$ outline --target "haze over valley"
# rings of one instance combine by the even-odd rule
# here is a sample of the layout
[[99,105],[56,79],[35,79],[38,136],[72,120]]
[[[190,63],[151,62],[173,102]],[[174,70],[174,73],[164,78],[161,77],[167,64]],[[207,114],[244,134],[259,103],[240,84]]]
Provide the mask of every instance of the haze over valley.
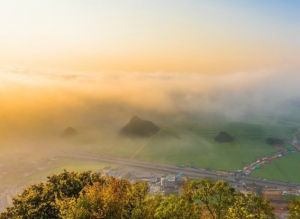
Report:
[[1,0],[0,6],[0,213],[11,203],[12,197],[28,185],[45,181],[49,175],[66,170],[104,172],[109,174],[120,171],[124,175],[131,175],[121,168],[135,169],[151,175],[155,169],[160,178],[163,171],[185,177],[212,177],[228,180],[240,189],[249,189],[245,184],[269,186],[275,185],[283,191],[287,188],[297,189],[300,184],[300,39],[300,28],[299,3],[275,1],[223,1],[167,0],[161,1],[115,0],[58,0]]
[[[240,169],[260,157],[274,153],[276,149],[265,141],[270,137],[283,139],[285,145],[289,145],[299,124],[299,97],[298,86],[300,79],[296,73],[251,73],[237,73],[226,75],[158,73],[96,73],[92,74],[78,73],[34,73],[1,71],[1,77],[1,103],[1,155],[3,159],[0,166],[4,170],[23,160],[23,165],[14,167],[16,171],[21,167],[23,176],[12,174],[11,178],[43,173],[43,169],[51,171],[52,166],[43,164],[63,156],[88,152],[93,152],[115,156],[157,162],[233,171]],[[133,117],[148,121],[156,125],[158,129],[148,135],[139,136],[122,134],[122,130]],[[232,141],[223,143],[214,140],[221,131],[233,137]],[[287,180],[299,183],[299,179],[287,174]],[[30,165],[36,162],[35,172]]]

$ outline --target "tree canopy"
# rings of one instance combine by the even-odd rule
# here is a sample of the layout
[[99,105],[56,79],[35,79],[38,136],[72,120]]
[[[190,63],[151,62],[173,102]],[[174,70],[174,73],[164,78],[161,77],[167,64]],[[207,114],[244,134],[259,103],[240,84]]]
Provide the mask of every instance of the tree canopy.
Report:
[[290,216],[289,214],[289,219],[300,219],[300,201],[299,199],[295,199],[293,200],[292,200],[289,206]]
[[[45,183],[41,183],[33,185],[27,188],[20,194],[13,199],[13,205],[0,215],[0,219],[7,219],[19,218],[26,219],[33,219],[37,218],[42,219],[56,218],[63,219],[96,219],[101,218],[114,219],[118,218],[123,219],[131,218],[138,219],[166,219],[170,218],[187,219],[189,218],[194,219],[206,218],[217,219],[225,218],[242,219],[246,218],[253,219],[261,219],[274,218],[273,210],[268,201],[264,200],[261,196],[249,195],[245,195],[238,192],[224,181],[219,181],[213,182],[206,179],[187,182],[183,185],[181,194],[177,195],[172,194],[166,196],[149,194],[149,187],[147,183],[143,182],[130,183],[128,180],[105,176],[96,173],[86,172],[79,173],[63,171],[63,173],[50,176]],[[294,208],[296,216],[297,208]]]

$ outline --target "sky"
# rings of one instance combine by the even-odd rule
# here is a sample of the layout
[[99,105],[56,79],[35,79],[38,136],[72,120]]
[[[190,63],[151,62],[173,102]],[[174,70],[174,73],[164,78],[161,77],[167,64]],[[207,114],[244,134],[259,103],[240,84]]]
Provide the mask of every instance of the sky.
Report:
[[300,52],[300,2],[291,0],[283,1],[272,0],[260,1],[234,1],[158,0],[18,0],[0,0],[0,69],[10,68],[41,69],[77,72],[149,72],[220,74],[240,72],[253,72],[271,70],[279,71],[288,69],[298,70],[300,66],[299,62]]

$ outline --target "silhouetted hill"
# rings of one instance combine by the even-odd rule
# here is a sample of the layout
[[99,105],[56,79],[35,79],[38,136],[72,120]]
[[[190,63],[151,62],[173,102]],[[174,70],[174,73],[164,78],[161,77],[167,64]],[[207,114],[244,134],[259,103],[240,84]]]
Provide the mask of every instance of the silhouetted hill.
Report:
[[70,137],[74,136],[78,134],[77,130],[72,127],[69,127],[65,129],[62,134],[63,137]]
[[215,137],[215,141],[223,143],[229,142],[233,142],[234,140],[234,138],[229,134],[223,131],[222,131]]
[[159,127],[152,122],[147,120],[140,119],[139,117],[135,116],[129,121],[129,123],[125,125],[126,126],[122,128],[121,132],[126,135],[130,136],[145,137],[149,137],[157,133],[160,129]]

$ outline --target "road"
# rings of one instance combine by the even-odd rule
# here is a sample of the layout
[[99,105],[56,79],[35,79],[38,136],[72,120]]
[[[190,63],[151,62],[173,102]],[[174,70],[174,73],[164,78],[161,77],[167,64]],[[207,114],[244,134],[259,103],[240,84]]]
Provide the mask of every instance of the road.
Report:
[[255,183],[257,185],[266,187],[275,188],[282,190],[286,190],[291,189],[296,190],[300,190],[300,184],[296,184],[269,180],[264,180],[247,176],[236,177],[231,173],[222,173],[199,168],[178,167],[172,165],[153,163],[147,162],[130,159],[113,157],[92,153],[82,153],[78,154],[74,153],[67,153],[60,155],[63,157],[85,159],[90,160],[96,160],[100,162],[119,165],[120,166],[126,166],[157,171],[162,172],[177,174],[177,173],[182,172],[186,176],[193,179],[208,178],[219,180],[225,180],[231,183],[236,184],[239,180],[247,184],[251,184]]

